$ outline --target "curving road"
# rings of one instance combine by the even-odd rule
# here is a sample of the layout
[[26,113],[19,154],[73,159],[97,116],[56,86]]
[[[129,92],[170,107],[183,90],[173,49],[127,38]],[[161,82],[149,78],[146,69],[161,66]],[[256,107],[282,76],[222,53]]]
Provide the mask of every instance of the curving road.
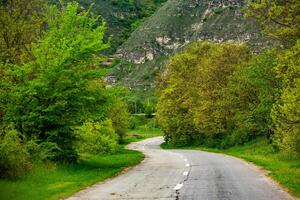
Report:
[[287,193],[282,190],[268,178],[264,176],[261,171],[243,161],[230,156],[219,154],[190,150],[163,150],[158,147],[163,141],[163,137],[156,137],[139,142],[130,144],[128,148],[141,151],[146,155],[146,159],[139,165],[127,172],[115,178],[102,183],[97,184],[72,196],[67,200],[119,200],[124,199],[133,200],[137,199],[144,200],[150,199],[169,200],[174,200],[178,199],[183,200],[288,200],[292,199]]

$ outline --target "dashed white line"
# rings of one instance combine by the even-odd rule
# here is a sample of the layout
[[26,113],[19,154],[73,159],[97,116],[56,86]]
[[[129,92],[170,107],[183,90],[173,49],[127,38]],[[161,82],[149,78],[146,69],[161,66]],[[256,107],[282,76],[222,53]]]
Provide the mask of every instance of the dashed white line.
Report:
[[189,160],[185,159],[183,160],[186,162]]
[[183,172],[184,177],[185,176],[188,176],[189,172],[187,171]]
[[174,190],[180,190],[183,186],[183,184],[181,183],[179,184],[177,184],[174,188]]
[[190,164],[187,164],[184,166],[189,167],[190,167]]

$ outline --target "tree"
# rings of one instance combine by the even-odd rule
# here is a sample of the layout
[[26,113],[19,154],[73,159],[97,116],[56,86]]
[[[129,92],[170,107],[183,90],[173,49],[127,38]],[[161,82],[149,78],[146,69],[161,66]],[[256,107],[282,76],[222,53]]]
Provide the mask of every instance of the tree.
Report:
[[7,95],[12,92],[9,89],[10,85],[14,84],[14,79],[7,75],[7,71],[11,69],[13,64],[18,64],[23,63],[31,59],[32,56],[31,49],[33,42],[37,40],[41,35],[44,28],[45,17],[44,14],[46,6],[46,0],[7,0],[5,1],[0,1],[0,127],[1,125],[5,114],[7,99]]
[[167,140],[174,144],[187,144],[195,141],[199,143],[204,142],[205,140],[218,137],[224,133],[226,129],[226,117],[229,111],[223,109],[222,100],[224,97],[224,90],[228,83],[228,78],[232,75],[239,64],[248,60],[249,54],[246,46],[232,43],[226,43],[220,44],[208,42],[195,42],[187,47],[183,53],[174,56],[167,67],[161,85],[163,88],[158,93],[160,97],[158,105],[158,119],[166,134]]
[[8,0],[6,1],[1,1],[0,4],[0,59],[2,62],[2,64],[11,63],[15,64],[25,60],[31,55],[31,44],[35,41],[40,37],[44,27],[45,18],[44,14],[46,6],[47,1],[43,0]]
[[115,131],[118,135],[119,137],[119,141],[121,141],[123,140],[129,125],[130,113],[129,115],[127,104],[119,99],[118,99],[114,101],[108,114],[108,118],[111,119],[113,127]]
[[280,95],[281,81],[276,75],[275,71],[277,52],[276,50],[268,50],[257,55],[253,55],[249,62],[240,65],[229,79],[228,85],[225,91],[224,105],[227,110],[231,110],[227,118],[227,127],[229,135],[227,139],[223,141],[223,146],[228,146],[236,144],[240,144],[252,140],[258,136],[262,136],[270,138],[274,133],[272,120],[270,115],[274,104],[278,99]]
[[167,65],[165,73],[162,74],[161,79],[159,83],[160,84],[158,92],[159,100],[157,106],[157,119],[165,134],[165,138],[166,142],[175,145],[185,145],[190,144],[197,133],[195,129],[194,123],[192,119],[191,107],[192,95],[192,89],[191,85],[189,81],[197,74],[195,73],[197,60],[196,56],[192,54],[187,51],[183,52],[185,53],[175,55],[171,59],[169,64]]
[[12,87],[9,102],[8,109],[5,119],[7,123],[13,123],[16,129],[27,136],[29,138],[36,139],[39,143],[44,142],[51,143],[56,146],[55,155],[54,159],[59,161],[68,162],[74,162],[78,159],[74,146],[75,136],[73,128],[81,124],[86,120],[93,117],[99,119],[104,116],[103,112],[103,108],[107,99],[104,92],[105,88],[101,80],[101,70],[97,65],[99,62],[99,53],[110,46],[102,41],[105,30],[105,23],[97,27],[98,18],[91,16],[89,11],[78,12],[78,5],[76,2],[58,6],[54,5],[50,6],[47,16],[47,30],[42,38],[32,48],[33,60],[23,65],[17,65],[10,73],[18,82]]
[[272,111],[272,116],[274,123],[276,126],[274,138],[274,141],[281,150],[293,156],[299,157],[300,148],[299,141],[300,136],[299,127],[299,108],[295,105],[299,104],[299,49],[300,27],[300,16],[299,18],[300,2],[297,0],[284,1],[276,0],[264,0],[260,1],[254,1],[249,4],[247,11],[249,16],[256,18],[261,24],[265,32],[270,35],[273,36],[280,41],[284,48],[282,53],[279,53],[277,61],[277,76],[283,79],[282,94]]
[[288,155],[294,157],[300,157],[300,95],[300,58],[299,60],[300,52],[300,40],[298,40],[295,46],[282,52],[278,57],[278,63],[276,68],[278,76],[283,79],[283,86],[281,98],[277,102],[272,111],[272,117],[274,121],[276,129],[275,130],[274,141],[280,149]]
[[264,32],[276,39],[278,39],[286,45],[290,46],[294,44],[296,40],[300,37],[300,16],[299,18],[300,2],[297,0],[291,0],[287,1],[277,0],[253,0],[247,7],[247,15],[245,16],[250,16],[254,18],[259,22],[260,22],[263,27]]

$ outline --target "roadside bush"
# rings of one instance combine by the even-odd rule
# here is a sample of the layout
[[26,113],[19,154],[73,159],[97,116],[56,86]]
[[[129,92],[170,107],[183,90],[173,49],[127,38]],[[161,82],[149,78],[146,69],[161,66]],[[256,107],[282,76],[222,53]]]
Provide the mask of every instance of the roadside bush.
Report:
[[116,101],[112,106],[109,112],[108,117],[112,121],[112,125],[115,131],[118,135],[119,140],[122,141],[130,124],[130,113],[129,115],[127,104],[121,101]]
[[28,152],[26,144],[22,144],[19,133],[16,130],[10,129],[6,130],[3,130],[0,134],[0,177],[3,178],[16,178],[20,176],[25,174],[30,170],[32,166],[29,152]]
[[77,135],[78,139],[77,146],[77,150],[81,153],[101,154],[108,153],[115,153],[118,147],[118,136],[114,130],[113,125],[111,120],[105,120],[107,121],[99,122],[94,122],[88,121],[86,122],[81,126],[75,129],[75,134]]

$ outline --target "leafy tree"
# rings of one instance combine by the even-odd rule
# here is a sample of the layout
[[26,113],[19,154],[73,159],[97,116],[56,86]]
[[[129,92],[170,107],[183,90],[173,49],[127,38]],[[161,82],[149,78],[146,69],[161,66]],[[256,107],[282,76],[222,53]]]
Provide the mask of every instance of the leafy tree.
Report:
[[32,55],[31,51],[32,43],[38,39],[41,35],[44,25],[45,18],[43,13],[46,7],[46,0],[8,0],[4,1],[0,1],[0,127],[5,114],[7,99],[7,94],[12,93],[9,89],[10,85],[14,83],[15,79],[10,79],[6,72],[7,70],[11,69],[13,64],[18,64],[30,60]]
[[283,79],[283,86],[281,98],[277,102],[272,111],[272,115],[274,122],[276,126],[274,138],[274,141],[282,151],[291,156],[300,157],[300,95],[300,58],[299,60],[300,52],[300,40],[298,40],[295,46],[289,49],[284,50],[278,57],[278,63],[276,68],[278,76]]
[[175,55],[171,60],[167,68],[163,78],[162,89],[158,93],[160,97],[157,108],[158,119],[166,134],[167,141],[176,144],[187,144],[193,142],[203,142],[208,138],[214,138],[225,132],[226,128],[226,116],[229,111],[223,109],[222,100],[224,97],[224,90],[228,83],[228,77],[233,74],[237,65],[248,60],[248,51],[245,46],[231,43],[220,44],[208,42],[197,42],[188,46],[182,54]]
[[227,127],[229,134],[228,138],[222,142],[224,146],[229,146],[235,144],[240,144],[253,139],[258,136],[267,136],[269,139],[273,132],[273,123],[270,114],[274,104],[278,99],[280,94],[281,84],[280,79],[276,77],[276,73],[274,69],[276,65],[276,58],[277,54],[276,50],[270,50],[257,55],[253,55],[250,61],[239,66],[237,69],[229,79],[229,82],[225,92],[224,104],[226,109],[230,111],[227,117]]
[[299,103],[299,50],[300,26],[300,19],[299,14],[300,6],[300,2],[296,0],[287,1],[273,0],[264,0],[262,1],[254,1],[249,4],[247,11],[249,16],[256,18],[260,22],[263,27],[265,32],[270,35],[273,36],[281,42],[285,48],[281,54],[279,52],[277,64],[277,76],[283,79],[282,95],[272,110],[272,117],[276,126],[274,138],[274,142],[279,146],[281,150],[288,153],[292,156],[299,156],[300,147],[299,142],[300,133],[299,132],[299,110],[297,106]]
[[40,36],[44,27],[44,13],[46,6],[47,1],[43,0],[7,0],[5,1],[0,1],[0,59],[2,62],[2,64],[11,63],[19,63],[26,58],[31,55],[31,46],[34,41]]
[[295,44],[295,42],[300,36],[300,16],[299,18],[300,2],[297,0],[290,0],[286,1],[278,0],[254,0],[248,5],[247,10],[247,16],[253,17],[262,24],[264,32],[273,37],[281,41],[287,45],[291,45]]
[[98,53],[104,49],[108,48],[108,44],[103,43],[103,37],[105,29],[105,22],[101,26],[97,26],[98,18],[91,17],[89,11],[78,12],[78,4],[74,2],[59,7],[55,5],[50,6],[47,18],[47,31],[44,35],[32,49],[33,61],[27,63],[21,66],[17,66],[9,73],[17,80],[17,84],[13,86],[8,107],[8,112],[4,119],[8,122],[13,122],[14,126],[22,133],[41,142],[53,143],[56,147],[54,160],[73,162],[77,160],[77,156],[74,146],[75,137],[73,128],[77,126],[90,117],[97,118],[103,117],[103,106],[106,102],[106,98],[103,91],[105,90],[104,85],[99,78],[101,77],[101,70],[96,65],[99,61]]
[[129,128],[129,124],[130,114],[129,115],[127,104],[119,99],[120,100],[115,100],[111,107],[109,112],[108,114],[108,118],[111,119],[113,127],[115,131],[118,135],[119,139],[119,141],[122,141],[123,140],[127,130]]
[[197,57],[186,50],[184,53],[175,55],[170,59],[170,63],[166,67],[166,71],[162,75],[160,79],[158,93],[159,99],[157,107],[157,117],[158,121],[162,128],[165,134],[165,141],[174,145],[185,145],[191,143],[195,134],[196,134],[194,123],[192,119],[191,107],[190,109],[192,99],[191,97],[192,89],[188,80],[192,80],[192,76],[194,78],[196,69]]

